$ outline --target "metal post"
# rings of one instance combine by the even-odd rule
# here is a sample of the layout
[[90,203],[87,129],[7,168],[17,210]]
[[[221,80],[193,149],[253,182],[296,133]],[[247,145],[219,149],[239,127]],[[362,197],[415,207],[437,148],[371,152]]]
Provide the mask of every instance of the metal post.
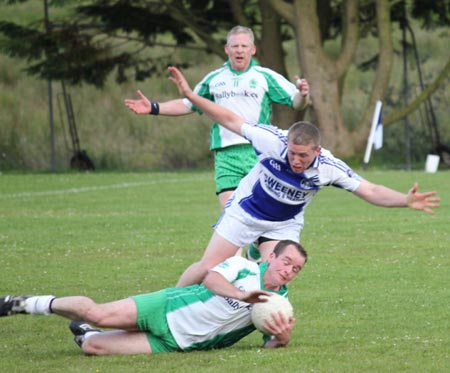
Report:
[[[405,3],[403,3],[403,13],[404,11],[403,17],[401,21],[402,34],[403,46],[403,66],[404,78],[403,97],[405,108],[408,103],[408,89],[409,91],[408,82],[407,52],[406,33],[406,14]],[[406,167],[407,170],[411,170],[411,138],[410,123],[407,115],[404,120],[405,123],[405,145]]]
[[[50,168],[51,172],[56,172],[56,167],[55,144],[54,122],[53,103],[52,81],[49,77],[48,82],[48,89],[49,111],[49,121],[50,143]],[[50,25],[48,11],[48,1],[44,0],[45,27],[47,33],[50,29]]]

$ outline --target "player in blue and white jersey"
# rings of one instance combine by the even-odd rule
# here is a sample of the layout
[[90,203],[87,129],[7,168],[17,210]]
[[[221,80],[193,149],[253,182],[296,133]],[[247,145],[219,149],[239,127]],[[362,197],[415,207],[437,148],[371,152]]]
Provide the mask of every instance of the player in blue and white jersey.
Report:
[[177,68],[169,67],[170,79],[177,85],[181,95],[187,98],[207,115],[232,131],[240,134],[251,142],[257,153],[259,161],[246,177],[242,180],[217,223],[212,237],[200,262],[194,263],[183,274],[178,283],[178,287],[200,282],[208,269],[234,254],[237,248],[253,242],[261,236],[267,239],[259,247],[263,260],[267,257],[278,240],[289,239],[298,242],[303,225],[304,211],[320,189],[326,186],[334,186],[348,191],[372,204],[387,207],[408,207],[433,214],[433,208],[439,207],[439,199],[434,192],[419,193],[417,182],[406,194],[369,182],[353,172],[350,167],[320,146],[320,133],[317,127],[307,122],[295,122],[287,132],[272,126],[249,124],[242,117],[199,96],[192,91],[181,72]]
[[[232,345],[256,329],[251,320],[251,304],[263,301],[259,296],[277,293],[287,297],[287,285],[301,270],[307,262],[307,253],[301,245],[293,241],[285,240],[279,242],[265,263],[257,264],[242,257],[234,256],[215,267],[206,276],[203,284],[182,288],[169,288],[153,293],[136,296],[108,303],[98,304],[88,297],[80,296],[57,298],[51,295],[39,296],[6,296],[0,298],[0,316],[19,314],[47,315],[54,314],[71,319],[70,328],[75,337],[75,341],[86,354],[95,355],[128,354],[145,354],[176,351],[204,350],[222,348]],[[266,321],[266,328],[273,338],[265,338],[264,347],[270,348],[286,346],[290,340],[291,332],[295,324],[295,318],[287,319],[281,314],[273,314],[274,322]],[[95,327],[116,329],[112,331],[102,331]]]

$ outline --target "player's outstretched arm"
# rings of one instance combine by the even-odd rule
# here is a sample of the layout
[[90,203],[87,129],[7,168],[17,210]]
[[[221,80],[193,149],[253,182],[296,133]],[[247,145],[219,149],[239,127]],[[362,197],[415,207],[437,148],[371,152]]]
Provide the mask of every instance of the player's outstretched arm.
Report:
[[189,114],[193,112],[183,103],[182,99],[171,100],[163,103],[159,103],[150,101],[139,89],[137,92],[139,99],[125,99],[124,102],[129,109],[136,114],[146,115],[147,114],[157,115],[178,116]]
[[169,80],[171,80],[178,88],[180,95],[189,99],[194,105],[205,113],[210,118],[230,130],[240,135],[241,135],[241,128],[245,120],[229,110],[220,106],[209,100],[195,94],[190,87],[180,70],[175,67],[169,67],[168,70],[170,74]]
[[436,196],[436,191],[420,193],[418,191],[418,183],[414,183],[414,184],[407,194],[401,193],[381,185],[376,184],[363,180],[360,185],[355,191],[354,194],[367,201],[375,205],[386,207],[408,207],[414,209],[423,211],[430,214],[434,214],[434,208],[438,208],[440,205],[440,198]]

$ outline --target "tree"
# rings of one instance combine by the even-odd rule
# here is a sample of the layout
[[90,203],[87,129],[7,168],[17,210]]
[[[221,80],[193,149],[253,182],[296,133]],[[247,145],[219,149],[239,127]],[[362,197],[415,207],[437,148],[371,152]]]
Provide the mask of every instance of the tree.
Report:
[[[89,1],[53,0],[52,5],[74,5],[72,14],[55,18],[45,29],[43,20],[37,25],[23,26],[8,22],[0,22],[0,32],[4,35],[1,46],[3,52],[29,61],[28,72],[42,78],[63,79],[72,84],[86,82],[101,87],[108,75],[115,73],[118,83],[130,79],[143,80],[154,74],[165,74],[165,67],[173,62],[173,51],[178,48],[189,48],[215,54],[225,59],[223,48],[226,31],[236,24],[248,25],[255,30],[259,62],[287,76],[282,42],[290,38],[295,38],[300,71],[309,81],[312,87],[314,120],[322,130],[325,145],[341,156],[349,156],[362,149],[368,134],[370,121],[376,101],[384,98],[388,91],[394,55],[392,27],[403,15],[404,1],[372,0],[345,0],[341,2],[329,0],[144,0],[93,0]],[[361,37],[370,33],[377,36],[379,47],[368,66],[374,66],[375,70],[372,88],[359,124],[350,130],[344,123],[341,104],[345,89],[345,83]],[[423,20],[423,27],[449,24],[450,9],[447,1],[409,0],[408,5],[410,14]],[[449,60],[434,82],[415,101],[386,117],[384,123],[389,124],[412,111],[434,91],[449,75]],[[341,39],[338,56],[329,56],[324,46],[326,40]],[[279,113],[275,122],[291,123],[295,118],[292,111]],[[177,66],[187,68],[190,64],[182,60]]]
[[[343,156],[352,155],[357,148],[361,149],[361,145],[367,137],[370,127],[359,124],[351,134],[344,124],[340,105],[342,89],[342,82],[352,62],[358,43],[360,31],[359,22],[359,17],[361,13],[359,9],[360,1],[356,0],[348,0],[343,2],[345,7],[342,19],[342,46],[338,58],[329,58],[322,48],[324,32],[318,17],[318,3],[314,0],[309,1],[295,0],[291,3],[284,1],[271,0],[271,4],[278,14],[288,21],[296,32],[297,47],[301,69],[307,78],[311,82],[315,113],[319,125],[324,133],[328,146],[333,149],[339,149],[339,153]],[[360,121],[361,124],[369,123],[377,100],[382,100],[385,96],[389,86],[391,72],[394,55],[391,27],[391,6],[389,0],[378,0],[374,2],[375,8],[376,31],[378,36],[379,46],[376,71],[373,81],[373,87],[364,113]],[[423,92],[421,99],[417,100],[399,114],[393,114],[385,120],[385,124],[390,124],[396,119],[400,119],[416,108],[418,104],[436,89],[449,74],[448,68],[450,58],[442,72],[428,90]],[[431,26],[430,15],[435,11],[443,11],[440,16],[440,22],[448,22],[448,9],[442,8],[435,3],[433,9],[427,8],[424,2],[418,1],[414,9],[416,15],[422,14],[419,8],[425,13],[426,24]],[[393,8],[398,18],[399,9]],[[373,5],[368,3],[369,9]]]

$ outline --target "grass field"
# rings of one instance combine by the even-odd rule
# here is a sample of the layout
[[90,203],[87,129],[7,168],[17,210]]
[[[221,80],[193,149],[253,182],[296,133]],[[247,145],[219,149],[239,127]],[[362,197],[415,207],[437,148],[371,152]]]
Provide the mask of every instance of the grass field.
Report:
[[[290,288],[290,297],[296,311],[297,325],[288,349],[261,350],[261,336],[256,332],[231,348],[204,352],[162,354],[150,356],[85,357],[73,342],[66,320],[54,316],[48,317],[18,316],[0,319],[0,342],[1,370],[7,372],[171,372],[184,371],[209,372],[270,372],[449,372],[450,365],[450,173],[443,171],[436,173],[394,171],[380,172],[360,172],[369,179],[405,191],[417,180],[422,190],[437,190],[442,199],[441,207],[434,216],[406,209],[384,209],[368,205],[348,193],[331,188],[321,191],[307,211],[302,240],[310,255],[308,264]],[[0,295],[23,294],[88,295],[99,301],[113,300],[174,285],[181,272],[200,256],[211,235],[211,226],[219,215],[219,207],[214,192],[212,172],[185,172],[178,173],[2,174],[0,179]]]

